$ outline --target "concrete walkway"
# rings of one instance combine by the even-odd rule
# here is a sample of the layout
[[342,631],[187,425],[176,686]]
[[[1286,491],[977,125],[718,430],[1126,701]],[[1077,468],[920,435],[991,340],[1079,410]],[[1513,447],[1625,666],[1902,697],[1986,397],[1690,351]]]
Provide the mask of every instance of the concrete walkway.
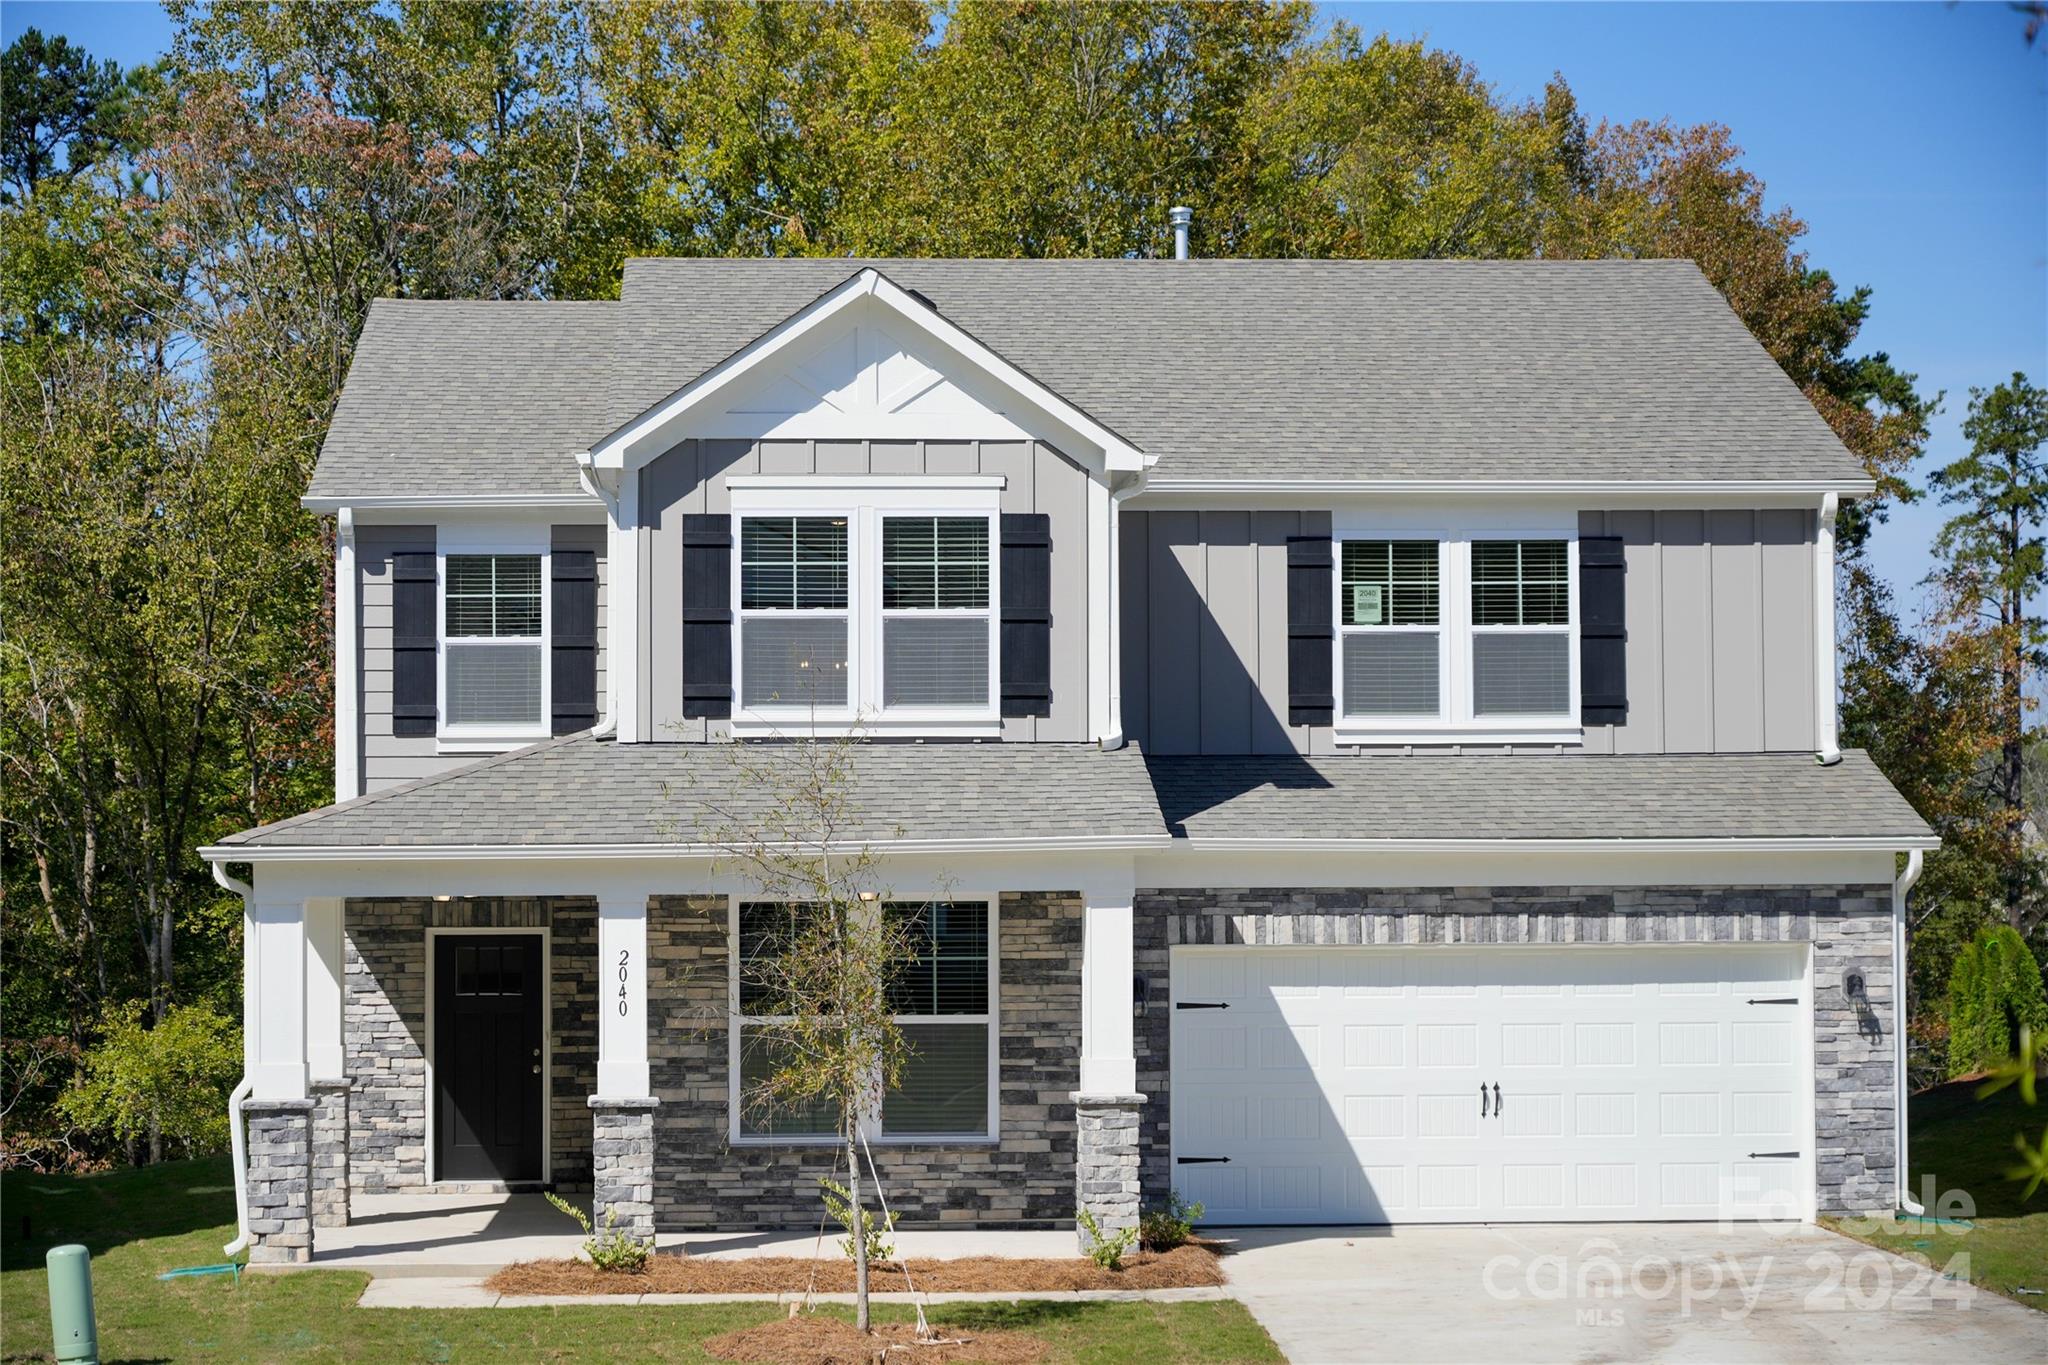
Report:
[[2048,1316],[1816,1227],[1795,1225],[1629,1225],[1250,1230],[1214,1234],[1234,1242],[1238,1253],[1226,1263],[1232,1293],[1250,1308],[1294,1365],[1331,1365],[1352,1361],[1527,1363],[1572,1362],[1790,1362],[1849,1365],[1991,1362],[2007,1365],[2048,1360]]
[[[535,1194],[355,1196],[349,1227],[316,1229],[313,1269],[358,1269],[379,1277],[418,1277],[452,1281],[479,1280],[514,1262],[577,1257],[584,1237],[571,1220]],[[961,1257],[1064,1258],[1079,1254],[1072,1230],[899,1229],[894,1236],[898,1252],[905,1257],[957,1258]],[[661,1234],[657,1249],[710,1257],[811,1256],[818,1240],[815,1232],[764,1232]],[[823,1249],[826,1255],[836,1255],[837,1228],[827,1230]]]

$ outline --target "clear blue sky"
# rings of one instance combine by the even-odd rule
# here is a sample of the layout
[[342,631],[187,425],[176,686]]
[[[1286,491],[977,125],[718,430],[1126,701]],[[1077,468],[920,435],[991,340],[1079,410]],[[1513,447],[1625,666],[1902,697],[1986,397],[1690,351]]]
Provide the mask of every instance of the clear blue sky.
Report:
[[[1727,124],[1776,204],[1790,204],[1808,223],[1810,257],[1844,284],[1873,286],[1875,310],[1862,338],[1865,348],[1886,350],[1928,388],[1948,391],[1928,463],[1955,458],[1969,386],[1995,384],[2016,369],[2048,383],[2048,35],[2028,50],[2020,19],[2002,3],[1698,4],[1325,4],[1325,14],[1457,51],[1510,98],[1536,96],[1554,70],[1566,75],[1589,119],[1661,118]],[[10,1],[0,10],[0,41],[33,24],[127,63],[150,59],[167,47],[171,26],[153,4]],[[1911,600],[1942,510],[1931,501],[1896,512],[1872,551],[1888,578]]]

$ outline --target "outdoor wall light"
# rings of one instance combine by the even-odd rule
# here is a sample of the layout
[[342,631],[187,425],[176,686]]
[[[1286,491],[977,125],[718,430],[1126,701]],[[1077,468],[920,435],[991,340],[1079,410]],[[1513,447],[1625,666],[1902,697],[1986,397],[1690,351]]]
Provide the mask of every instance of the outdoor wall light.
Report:
[[1865,997],[1865,978],[1861,973],[1853,971],[1847,974],[1844,983],[1844,989],[1846,996],[1852,1000],[1862,1001]]
[[1133,981],[1134,992],[1133,1003],[1133,1018],[1142,1018],[1146,1015],[1148,990],[1146,978],[1141,974],[1134,974]]
[[879,899],[879,893],[875,891],[861,891],[857,893],[857,897],[861,902],[871,904],[875,902]]

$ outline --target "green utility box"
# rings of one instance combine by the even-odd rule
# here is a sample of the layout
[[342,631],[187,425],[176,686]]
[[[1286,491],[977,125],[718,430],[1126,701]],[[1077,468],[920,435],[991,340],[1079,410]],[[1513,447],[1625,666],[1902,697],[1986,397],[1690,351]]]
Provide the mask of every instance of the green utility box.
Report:
[[52,1248],[46,1256],[50,1311],[56,1359],[63,1362],[97,1365],[99,1357],[91,1282],[90,1258],[86,1246],[72,1244]]

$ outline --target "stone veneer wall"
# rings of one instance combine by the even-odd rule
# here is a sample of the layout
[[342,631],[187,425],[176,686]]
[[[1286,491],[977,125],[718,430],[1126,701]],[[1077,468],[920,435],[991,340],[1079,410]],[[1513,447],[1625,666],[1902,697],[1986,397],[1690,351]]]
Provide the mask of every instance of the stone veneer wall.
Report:
[[423,1186],[426,1164],[426,976],[428,927],[550,928],[550,1134],[552,1180],[563,1189],[589,1189],[592,1178],[592,1119],[585,1102],[595,1090],[597,1038],[595,1010],[596,903],[585,896],[549,898],[484,898],[442,901],[425,898],[349,900],[345,908],[346,981],[344,1016],[345,1061],[353,1088],[348,1104],[350,1181],[352,1190],[379,1194]]
[[[1170,1184],[1169,1149],[1170,948],[1185,944],[1499,944],[1811,942],[1814,952],[1813,979],[1818,1201],[1820,1212],[1860,1212],[1892,1206],[1895,1104],[1890,886],[1874,884],[1806,887],[1281,889],[1139,891],[1136,901],[1135,967],[1148,981],[1148,1008],[1137,1028],[1138,1089],[1149,1098],[1142,1111],[1141,1178],[1147,1201],[1162,1197]],[[1869,1005],[1859,1012],[1843,993],[1844,978],[1851,969],[1864,974]]]
[[310,1099],[250,1100],[242,1102],[246,1131],[249,1264],[292,1264],[310,1261],[313,1241],[310,1198],[311,1178],[311,1132],[314,1101]]
[[[1070,1224],[1075,1206],[1075,1091],[1080,1047],[1082,900],[1077,893],[1003,893],[998,905],[999,1142],[875,1146],[889,1205],[904,1224]],[[816,1227],[822,1208],[816,1178],[834,1172],[836,1151],[824,1146],[732,1146],[728,1139],[728,903],[724,896],[656,897],[649,914],[650,1061],[656,1098],[655,1222],[660,1228]]]
[[312,1224],[319,1227],[344,1227],[349,1222],[349,1125],[348,1116],[349,1086],[346,1080],[314,1080],[310,1086],[313,1104],[310,1129],[310,1204]]

